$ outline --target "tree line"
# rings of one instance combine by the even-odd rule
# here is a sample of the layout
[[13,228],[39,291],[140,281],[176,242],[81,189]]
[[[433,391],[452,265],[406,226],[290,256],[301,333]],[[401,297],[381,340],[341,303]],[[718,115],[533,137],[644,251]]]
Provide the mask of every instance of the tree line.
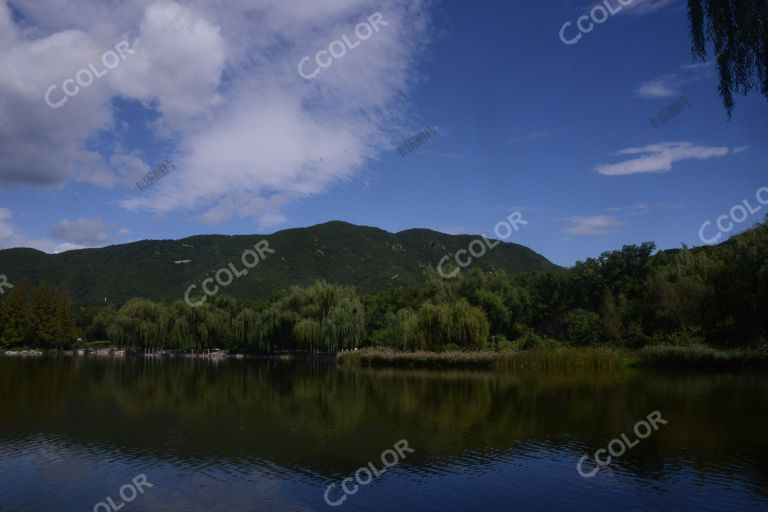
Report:
[[77,331],[71,306],[66,296],[51,284],[43,283],[33,290],[29,290],[25,282],[21,281],[15,284],[7,298],[0,302],[0,346],[8,347],[17,346],[59,347],[70,346],[77,338]]
[[5,346],[68,347],[79,337],[89,340],[110,340],[114,345],[136,349],[201,350],[218,348],[250,353],[270,353],[286,351],[332,352],[371,345],[413,350],[532,348],[556,340],[576,345],[605,344],[633,348],[654,344],[688,345],[704,342],[725,348],[762,346],[768,339],[768,221],[718,246],[657,252],[653,243],[627,246],[578,263],[568,270],[509,275],[472,269],[449,281],[442,278],[433,270],[428,270],[423,283],[418,287],[390,289],[361,297],[353,287],[320,282],[307,287],[294,287],[267,300],[245,304],[221,293],[195,309],[180,301],[169,305],[138,298],[119,306],[80,307],[74,314],[64,295],[49,284],[30,290],[20,282],[0,304],[0,341]]

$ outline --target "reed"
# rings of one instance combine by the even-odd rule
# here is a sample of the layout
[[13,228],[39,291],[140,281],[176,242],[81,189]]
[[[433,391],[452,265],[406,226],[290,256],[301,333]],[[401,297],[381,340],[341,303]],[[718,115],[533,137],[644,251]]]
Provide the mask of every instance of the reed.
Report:
[[704,345],[694,345],[682,347],[661,345],[642,348],[639,353],[639,360],[637,364],[641,366],[672,367],[768,367],[768,350],[745,349],[729,350],[720,350]]
[[377,367],[438,368],[469,368],[499,370],[509,370],[529,368],[536,369],[608,369],[626,367],[633,361],[630,353],[624,350],[606,347],[586,347],[582,348],[561,347],[552,349],[542,349],[523,351],[507,351],[497,352],[485,351],[465,352],[459,351],[437,352],[406,352],[376,348],[342,353],[337,356],[337,363],[342,366]]
[[371,348],[337,355],[337,362],[340,366],[364,367],[434,368],[438,369],[453,368],[500,370],[535,369],[542,370],[607,370],[637,366],[644,367],[717,368],[740,367],[768,367],[768,350],[750,349],[722,350],[703,345],[679,346],[658,345],[636,350],[630,350],[603,346],[581,347],[561,347],[526,350],[492,351],[460,351],[430,352],[426,351],[406,352],[380,348]]

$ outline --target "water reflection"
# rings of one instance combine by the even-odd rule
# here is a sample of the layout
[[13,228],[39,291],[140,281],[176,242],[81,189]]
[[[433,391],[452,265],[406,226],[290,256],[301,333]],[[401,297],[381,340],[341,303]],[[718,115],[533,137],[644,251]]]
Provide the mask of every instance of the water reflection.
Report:
[[[417,450],[398,468],[353,498],[348,505],[361,510],[462,510],[513,502],[536,508],[546,502],[563,510],[610,510],[617,488],[642,511],[652,505],[664,511],[677,502],[677,509],[717,510],[732,506],[757,510],[765,507],[768,446],[763,436],[768,429],[768,378],[761,374],[642,373],[635,371],[584,374],[442,372],[338,369],[333,365],[319,362],[237,361],[214,365],[204,361],[103,360],[83,359],[29,361],[0,359],[0,494],[22,509],[49,510],[49,504],[31,482],[55,492],[70,488],[72,505],[85,510],[142,471],[164,483],[131,506],[138,510],[151,504],[205,510],[253,510],[254,499],[268,509],[321,510],[324,486],[345,477],[403,437]],[[656,409],[670,422],[589,482],[579,477],[574,466],[583,454],[592,454]]]

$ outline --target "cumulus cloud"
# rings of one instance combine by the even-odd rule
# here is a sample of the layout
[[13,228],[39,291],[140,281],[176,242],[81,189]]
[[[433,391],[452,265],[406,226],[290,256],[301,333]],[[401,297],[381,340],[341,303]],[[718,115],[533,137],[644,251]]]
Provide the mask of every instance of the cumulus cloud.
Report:
[[595,170],[601,175],[612,176],[629,175],[643,173],[661,173],[671,171],[674,164],[678,162],[691,159],[702,160],[726,156],[733,151],[727,147],[717,147],[697,145],[689,142],[664,142],[643,147],[623,149],[614,154],[621,156],[629,155],[633,157],[620,163],[598,165]]
[[570,224],[565,228],[565,232],[572,235],[581,236],[608,235],[616,232],[618,227],[624,224],[613,216],[597,215],[599,216],[582,216],[572,217],[568,219]]
[[83,246],[95,246],[107,242],[109,238],[106,232],[104,223],[100,220],[96,219],[80,219],[72,222],[67,219],[64,219],[50,229],[50,235],[62,241]]
[[0,208],[0,249],[4,249],[16,247],[22,247],[33,248],[51,252],[54,248],[54,244],[48,240],[42,239],[31,239],[22,234],[11,220],[14,216],[14,212],[6,208]]
[[[404,99],[415,79],[414,67],[429,34],[428,0],[325,0],[321,2],[310,0],[127,0],[105,4],[103,0],[46,0],[44,7],[38,0],[0,0],[0,106],[19,122],[0,125],[0,184],[56,187],[73,179],[102,187],[131,187],[131,181],[151,168],[141,155],[97,152],[87,142],[102,130],[120,139],[114,128],[114,98],[133,99],[160,116],[154,124],[156,137],[172,139],[176,170],[145,195],[126,197],[120,204],[128,210],[160,213],[183,210],[202,222],[217,223],[235,216],[254,218],[268,226],[285,220],[281,211],[292,200],[324,192],[335,184],[352,178],[383,150],[407,122]],[[134,53],[59,109],[48,108],[43,98],[48,87],[69,78],[124,39]],[[345,36],[354,42],[356,25],[378,11],[387,24],[309,81],[300,76],[297,67],[305,56],[311,57],[306,66],[312,72],[315,54]],[[22,34],[11,16],[9,1],[30,28]]]
[[[104,246],[110,242],[109,230],[100,219],[79,219],[75,221],[63,220],[51,228],[50,235],[55,239],[43,238],[31,238],[13,223],[14,212],[6,208],[0,208],[0,250],[17,247],[32,248],[49,253],[59,253],[71,250]],[[121,229],[119,233],[126,231]]]

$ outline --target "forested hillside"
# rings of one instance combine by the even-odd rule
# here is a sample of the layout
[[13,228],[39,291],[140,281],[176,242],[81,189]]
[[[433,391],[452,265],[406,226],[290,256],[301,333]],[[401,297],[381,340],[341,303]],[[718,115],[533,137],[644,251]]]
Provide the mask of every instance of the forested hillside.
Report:
[[[140,297],[163,302],[172,302],[182,299],[188,286],[201,280],[211,273],[232,263],[242,269],[241,254],[264,239],[274,252],[246,276],[236,280],[225,292],[243,302],[266,298],[293,285],[308,286],[317,280],[353,286],[361,293],[370,293],[393,287],[411,287],[424,282],[424,269],[436,266],[442,257],[467,247],[477,237],[448,235],[425,229],[414,229],[393,234],[380,229],[339,222],[331,222],[311,227],[286,230],[269,235],[226,236],[218,235],[202,235],[174,241],[143,241],[97,249],[78,250],[52,255],[31,249],[12,249],[0,251],[0,270],[13,282],[25,280],[32,287],[42,282],[48,282],[67,292],[74,305],[110,304],[120,306],[130,299]],[[555,265],[528,248],[512,243],[503,243],[472,264],[485,271],[504,271],[512,274],[526,271],[555,269]]]
[[126,347],[181,350],[219,348],[245,352],[275,352],[287,350],[328,351],[372,345],[414,350],[533,348],[558,341],[576,345],[606,345],[634,348],[657,344],[694,345],[704,342],[721,347],[761,347],[768,338],[768,221],[718,246],[657,252],[653,243],[631,245],[576,264],[572,269],[514,274],[484,272],[479,265],[448,281],[431,269],[424,269],[423,283],[412,286],[391,288],[367,294],[353,287],[319,280],[307,287],[296,287],[250,304],[219,293],[197,308],[178,300],[166,303],[137,298],[121,306],[77,307],[73,318],[68,305],[52,287],[42,286],[32,293],[20,283],[0,303],[0,340],[4,346],[31,345],[46,347],[69,346],[78,334],[90,340],[107,340]]

